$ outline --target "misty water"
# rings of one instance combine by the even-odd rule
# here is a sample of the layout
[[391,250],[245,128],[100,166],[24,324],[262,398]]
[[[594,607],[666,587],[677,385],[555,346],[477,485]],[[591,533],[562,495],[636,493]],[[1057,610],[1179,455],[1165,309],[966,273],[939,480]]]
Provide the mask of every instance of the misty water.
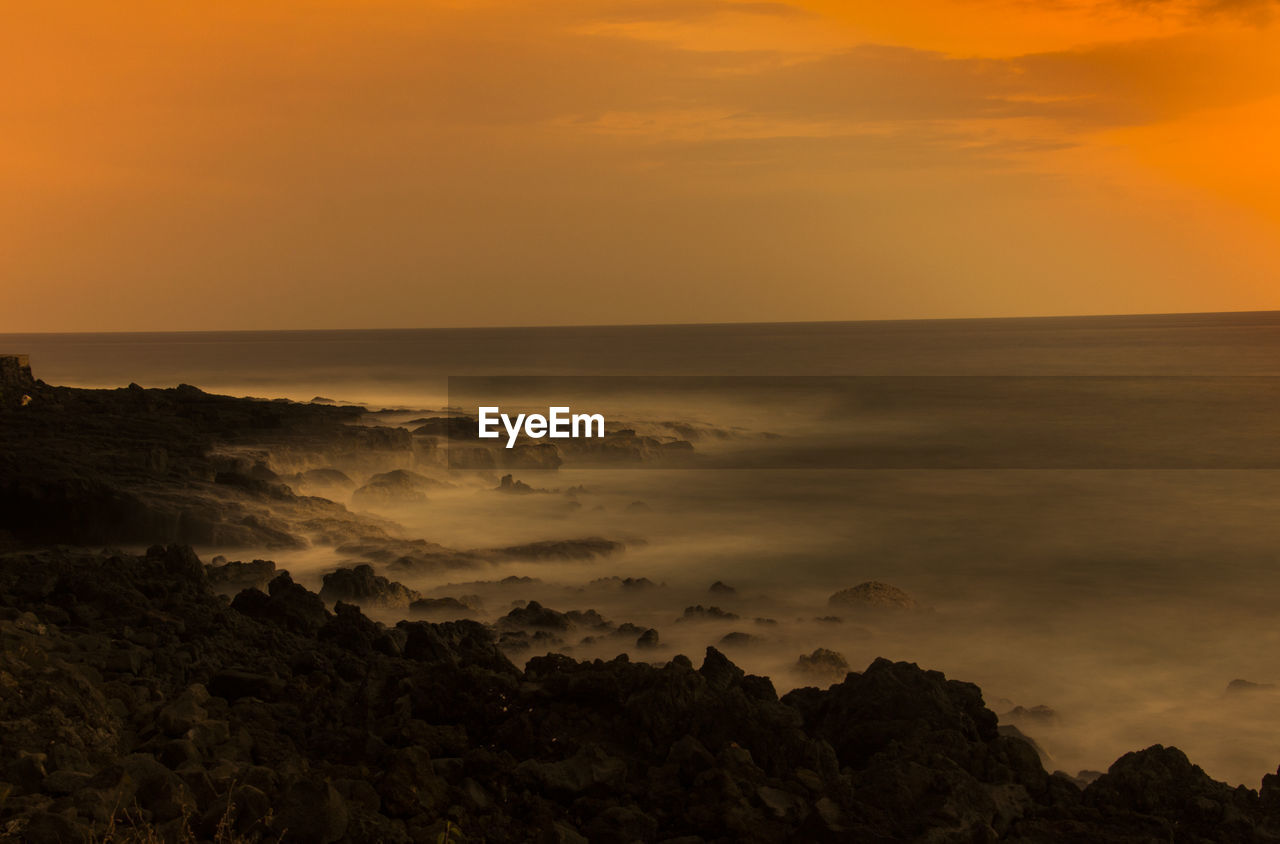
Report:
[[[1252,786],[1280,763],[1280,691],[1227,691],[1230,680],[1280,684],[1276,595],[1280,593],[1280,471],[1269,469],[932,468],[926,462],[900,469],[676,469],[606,468],[515,471],[517,479],[555,493],[494,494],[500,473],[404,465],[452,484],[431,492],[427,502],[380,508],[409,535],[457,548],[480,548],[567,537],[600,536],[628,543],[625,553],[587,562],[521,562],[425,575],[381,572],[425,593],[480,596],[486,621],[531,598],[559,610],[594,608],[609,619],[658,629],[661,645],[637,652],[626,639],[583,644],[570,634],[565,649],[577,658],[617,655],[658,662],[680,652],[696,657],[730,631],[750,634],[756,641],[720,647],[745,670],[771,676],[780,692],[815,680],[796,671],[796,657],[822,646],[840,652],[857,671],[877,656],[910,661],[980,685],[996,713],[1045,704],[1056,716],[1015,722],[1049,754],[1048,768],[1104,770],[1121,753],[1158,743],[1177,745],[1215,777]],[[399,412],[372,414],[367,424],[396,424],[439,411],[450,403],[445,378],[458,375],[945,375],[1280,376],[1280,315],[1249,314],[791,325],[0,336],[0,351],[30,352],[35,375],[51,383],[92,387],[196,385],[211,392],[308,400],[316,396]],[[639,428],[673,420],[704,430],[735,430],[738,446],[765,432],[810,437],[804,407],[727,407],[716,401],[635,396],[609,411]],[[920,607],[906,611],[833,609],[827,599],[835,591],[874,579],[910,592]],[[310,585],[346,560],[330,548],[297,552],[201,549],[202,556],[271,557]],[[716,604],[739,619],[676,622],[685,606]],[[636,590],[594,580],[611,577],[649,578],[656,586]],[[350,490],[310,490],[350,505]],[[735,594],[708,592],[714,580],[734,586]],[[511,575],[537,578],[535,583],[494,584]],[[694,447],[711,452],[726,445],[709,437]]]

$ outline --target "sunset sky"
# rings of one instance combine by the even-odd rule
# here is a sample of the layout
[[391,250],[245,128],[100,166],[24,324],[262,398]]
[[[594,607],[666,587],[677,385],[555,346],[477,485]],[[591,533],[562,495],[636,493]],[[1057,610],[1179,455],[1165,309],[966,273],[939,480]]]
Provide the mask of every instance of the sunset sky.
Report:
[[671,0],[376,0],[184,3],[45,0],[8,6],[0,33],[0,331],[389,327],[858,319],[1280,309],[1280,4],[1267,0],[902,0],[890,2]]

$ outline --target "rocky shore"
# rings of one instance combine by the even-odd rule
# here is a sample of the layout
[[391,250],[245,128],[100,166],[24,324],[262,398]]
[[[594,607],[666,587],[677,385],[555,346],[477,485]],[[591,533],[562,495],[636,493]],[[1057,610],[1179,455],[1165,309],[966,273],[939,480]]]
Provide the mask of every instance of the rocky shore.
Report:
[[[499,644],[509,628],[471,620],[379,622],[351,602],[368,594],[409,607],[424,598],[395,591],[368,567],[331,577],[318,595],[266,560],[247,563],[201,560],[186,543],[276,547],[360,545],[372,562],[467,567],[490,555],[563,553],[552,546],[458,551],[395,535],[394,527],[324,499],[305,496],[251,455],[269,443],[279,454],[343,448],[366,468],[413,445],[393,431],[358,425],[359,409],[215,397],[194,389],[86,391],[44,386],[19,367],[0,387],[0,528],[7,532],[0,573],[0,840],[31,842],[148,841],[452,842],[1019,841],[1031,842],[1280,841],[1280,774],[1266,777],[1258,791],[1214,781],[1175,748],[1156,746],[1127,754],[1091,783],[1045,770],[1032,744],[998,725],[977,687],[910,664],[878,660],[830,685],[777,694],[770,679],[745,673],[716,648],[651,663],[538,654],[517,666]],[[909,597],[866,583],[840,599],[902,605]],[[836,654],[813,652],[816,673],[844,667]],[[581,540],[568,553],[607,553],[609,540]],[[163,542],[138,555],[101,546]],[[508,619],[553,612],[531,602]]]

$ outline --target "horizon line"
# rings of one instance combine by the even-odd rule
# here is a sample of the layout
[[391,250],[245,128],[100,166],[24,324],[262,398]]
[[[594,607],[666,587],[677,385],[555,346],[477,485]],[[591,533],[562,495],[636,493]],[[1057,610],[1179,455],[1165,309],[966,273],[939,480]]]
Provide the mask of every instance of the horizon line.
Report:
[[1152,312],[1036,314],[1012,316],[962,317],[903,317],[878,319],[802,320],[752,320],[709,322],[572,323],[439,326],[271,328],[159,329],[96,329],[37,331],[14,331],[0,330],[0,336],[7,335],[144,334],[213,334],[375,332],[432,331],[522,330],[590,328],[700,328],[734,326],[874,324],[906,323],[981,322],[1028,320],[1085,319],[1192,316],[1224,316],[1280,314],[1280,308],[1213,311],[1158,311]]

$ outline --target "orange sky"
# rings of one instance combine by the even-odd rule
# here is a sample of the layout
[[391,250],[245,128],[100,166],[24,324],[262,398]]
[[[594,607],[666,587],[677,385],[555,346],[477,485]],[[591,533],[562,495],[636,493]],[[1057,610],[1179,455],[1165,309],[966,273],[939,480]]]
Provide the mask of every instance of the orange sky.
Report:
[[9,7],[0,34],[0,331],[354,327],[893,318],[1280,308],[1280,5],[1273,0],[904,0],[891,2],[671,0],[357,0],[191,3],[46,1]]

